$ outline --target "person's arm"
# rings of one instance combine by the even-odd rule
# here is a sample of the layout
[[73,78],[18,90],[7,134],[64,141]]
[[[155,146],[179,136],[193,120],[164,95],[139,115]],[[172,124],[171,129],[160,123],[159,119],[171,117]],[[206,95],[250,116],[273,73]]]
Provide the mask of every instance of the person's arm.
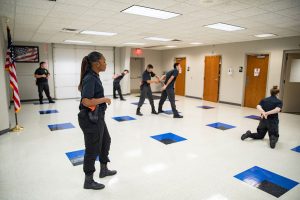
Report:
[[83,79],[82,85],[81,96],[82,94],[82,99],[81,103],[86,107],[93,107],[99,105],[97,104],[101,104],[106,103],[110,105],[111,101],[111,99],[105,97],[101,98],[94,98],[95,85],[96,83],[95,79],[92,77],[90,77],[86,79]]
[[276,108],[267,112],[266,111],[266,115],[270,115],[279,113],[281,110],[281,108],[277,107]]
[[163,75],[160,79],[160,81],[162,81],[166,79],[166,75]]
[[169,79],[167,83],[162,87],[162,91],[165,90],[175,77],[172,75]]
[[122,75],[118,74],[115,74],[113,77],[113,79],[115,79],[119,77],[120,76]]
[[34,77],[37,78],[46,78],[47,77],[44,73],[43,75],[34,74]]
[[99,104],[107,103],[109,106],[111,103],[111,99],[104,97],[102,98],[91,98],[93,99],[83,98],[82,100],[82,104],[87,107],[91,107],[96,106]]
[[148,84],[157,83],[157,80],[147,80],[147,82]]

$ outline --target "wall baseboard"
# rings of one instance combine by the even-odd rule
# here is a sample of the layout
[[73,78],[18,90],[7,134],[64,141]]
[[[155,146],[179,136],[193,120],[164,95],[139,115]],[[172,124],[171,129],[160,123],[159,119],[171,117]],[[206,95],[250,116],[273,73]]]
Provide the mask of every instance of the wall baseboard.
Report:
[[198,97],[186,95],[185,97],[197,99],[203,100],[202,99],[201,97]]
[[219,103],[227,104],[236,106],[240,106],[241,107],[243,105],[236,103],[229,102],[223,101],[219,101]]
[[2,135],[6,133],[10,132],[10,128],[8,128],[0,131],[0,135]]

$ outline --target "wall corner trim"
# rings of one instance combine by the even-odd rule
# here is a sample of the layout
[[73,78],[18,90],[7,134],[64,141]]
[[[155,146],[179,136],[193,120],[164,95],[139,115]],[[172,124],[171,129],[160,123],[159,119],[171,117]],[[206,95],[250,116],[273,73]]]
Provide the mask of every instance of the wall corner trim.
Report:
[[10,132],[11,129],[10,128],[6,128],[8,129],[0,130],[0,135],[2,135],[6,133]]
[[198,97],[186,95],[185,97],[197,99],[203,100],[202,99],[201,97]]

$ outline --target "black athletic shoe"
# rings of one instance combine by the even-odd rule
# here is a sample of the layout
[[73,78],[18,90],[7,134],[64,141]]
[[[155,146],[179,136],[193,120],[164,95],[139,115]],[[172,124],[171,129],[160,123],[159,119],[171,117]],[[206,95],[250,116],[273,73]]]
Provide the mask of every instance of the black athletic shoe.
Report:
[[126,101],[126,99],[122,98],[123,99],[119,99],[122,101]]
[[249,129],[246,133],[241,136],[241,140],[245,140],[245,139],[250,137],[251,136],[251,132]]
[[275,148],[276,144],[278,141],[278,137],[271,136],[270,139],[270,146],[273,150]]
[[40,104],[44,104],[41,100]]
[[113,99],[118,99],[118,97],[113,97]]
[[86,175],[85,178],[84,185],[84,189],[88,189],[99,190],[105,188],[105,185],[95,182],[93,178],[93,175]]
[[50,99],[49,103],[55,103],[55,101],[51,100]]
[[178,114],[176,115],[174,115],[173,118],[183,118],[183,116]]

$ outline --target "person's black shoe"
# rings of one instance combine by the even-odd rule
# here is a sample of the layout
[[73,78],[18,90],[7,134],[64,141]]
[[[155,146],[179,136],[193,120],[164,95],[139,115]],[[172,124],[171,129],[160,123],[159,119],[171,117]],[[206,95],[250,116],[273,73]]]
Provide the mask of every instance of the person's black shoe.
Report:
[[140,112],[140,108],[137,108],[136,115],[142,116],[144,115]]
[[113,97],[113,99],[118,99],[118,97]]
[[118,173],[117,172],[116,170],[110,170],[107,168],[107,164],[101,164],[101,168],[99,176],[101,178],[103,178],[107,176],[112,176]]
[[178,114],[176,115],[174,115],[173,118],[183,118],[183,116]]
[[159,109],[158,112],[158,114],[162,113],[166,112],[161,109]]
[[122,101],[126,101],[126,99],[122,98],[123,99],[119,99]]
[[245,140],[245,139],[250,137],[251,136],[251,132],[249,129],[246,133],[241,136],[241,140]]
[[40,101],[40,104],[44,104],[43,101]]
[[55,103],[55,101],[51,100],[49,100],[49,103]]
[[273,150],[275,148],[276,144],[278,141],[278,137],[272,136],[270,138],[270,146]]
[[95,182],[93,178],[93,175],[86,175],[85,178],[84,185],[84,189],[88,189],[99,190],[105,188],[105,185]]
[[154,114],[158,115],[156,114],[158,114],[158,111],[157,113],[155,109],[153,109],[151,113]]

